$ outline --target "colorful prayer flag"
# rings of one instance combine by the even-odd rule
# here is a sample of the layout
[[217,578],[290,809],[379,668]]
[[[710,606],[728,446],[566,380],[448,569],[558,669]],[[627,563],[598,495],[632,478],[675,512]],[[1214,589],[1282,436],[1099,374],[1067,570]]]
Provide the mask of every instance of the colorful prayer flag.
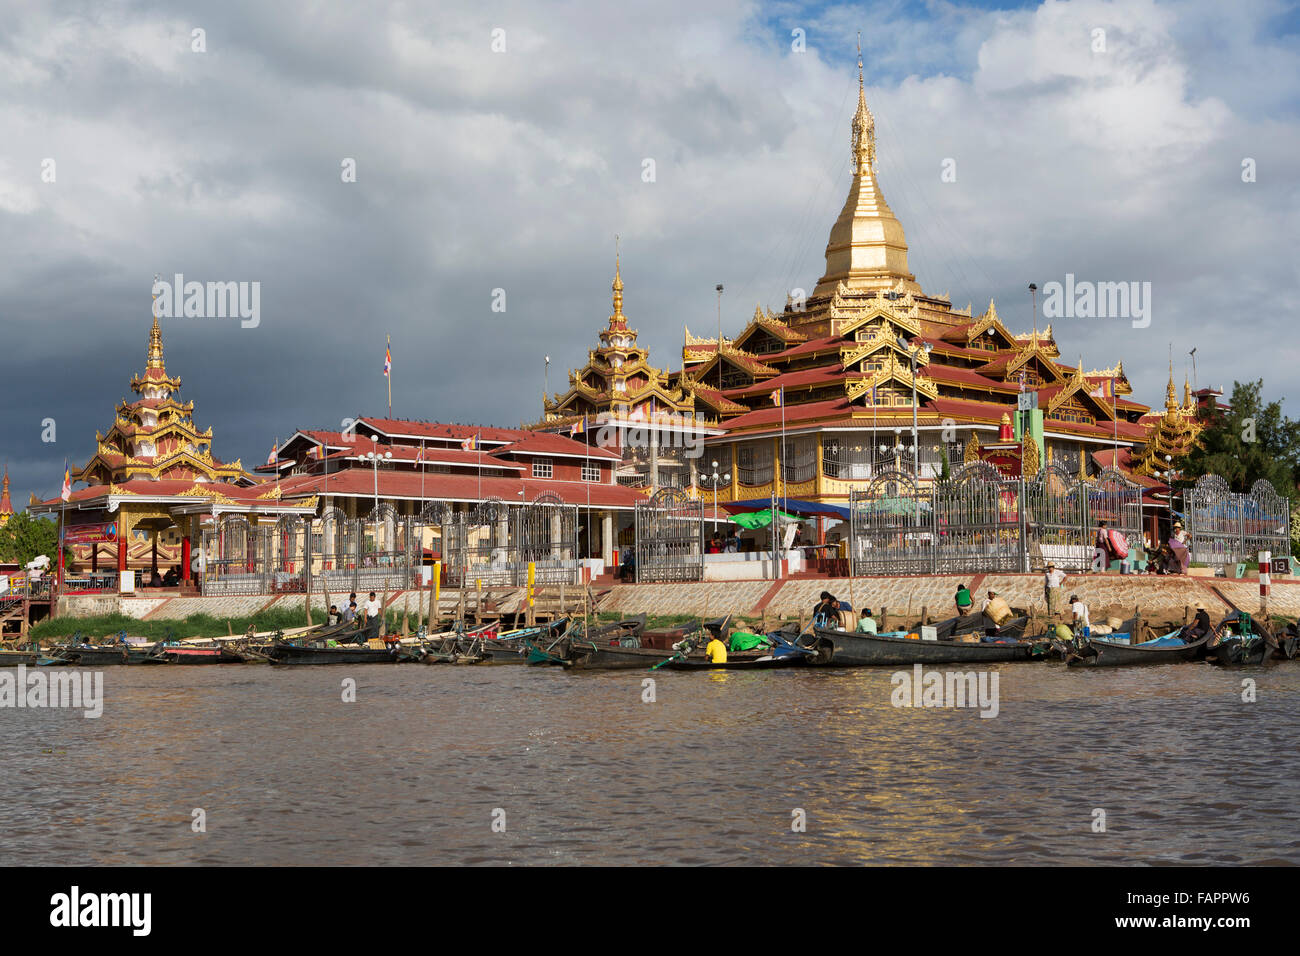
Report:
[[479,450],[481,446],[480,436],[476,435],[462,441],[461,446],[463,450],[470,451]]
[[585,415],[578,421],[577,421],[570,426],[569,433],[571,437],[584,433],[586,430],[586,417]]
[[61,497],[64,502],[69,500],[71,493],[70,469],[65,467],[65,474],[61,492]]
[[383,373],[386,377],[390,376],[391,368],[391,349],[390,344],[386,348],[386,352]]
[[781,406],[783,403],[783,387],[776,390],[774,390],[770,393],[770,397],[775,406]]

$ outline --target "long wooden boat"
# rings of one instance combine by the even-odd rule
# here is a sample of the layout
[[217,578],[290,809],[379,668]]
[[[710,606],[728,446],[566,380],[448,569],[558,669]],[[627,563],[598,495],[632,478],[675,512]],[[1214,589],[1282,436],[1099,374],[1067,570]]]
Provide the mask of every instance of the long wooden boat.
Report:
[[1263,663],[1269,656],[1271,649],[1263,636],[1253,634],[1245,637],[1235,635],[1224,639],[1207,648],[1206,657],[1214,663],[1227,666]]
[[268,655],[275,664],[349,664],[398,663],[416,659],[394,642],[385,648],[375,649],[364,645],[340,644],[333,646],[324,646],[312,644],[301,645],[288,642],[275,644]]
[[173,644],[165,643],[157,646],[154,657],[164,662],[181,665],[202,665],[232,663],[243,663],[243,657],[232,650],[220,645],[201,645],[177,643]]
[[800,637],[798,644],[815,652],[815,657],[808,662],[814,666],[845,667],[922,664],[999,662],[1030,659],[1033,642],[1023,642],[1014,637],[1005,637],[997,642],[967,642],[951,640],[925,640],[904,637],[899,634],[867,634],[817,627],[814,632]]
[[1177,631],[1152,641],[1136,644],[1111,643],[1103,637],[1089,639],[1084,653],[1073,655],[1067,660],[1067,666],[1117,666],[1174,663],[1199,659],[1204,656],[1211,635],[1207,634],[1194,642],[1166,645],[1158,642],[1177,635]]
[[647,667],[664,659],[664,650],[640,646],[640,635],[646,623],[646,614],[617,622],[596,626],[584,632],[575,624],[560,637],[549,634],[521,638],[526,649],[528,662],[536,664],[559,664],[569,668],[586,669],[614,669]]
[[12,666],[20,664],[29,665],[36,665],[40,656],[37,652],[8,649],[0,649],[0,666]]
[[79,666],[97,667],[124,664],[128,663],[128,653],[126,645],[70,645],[61,656]]

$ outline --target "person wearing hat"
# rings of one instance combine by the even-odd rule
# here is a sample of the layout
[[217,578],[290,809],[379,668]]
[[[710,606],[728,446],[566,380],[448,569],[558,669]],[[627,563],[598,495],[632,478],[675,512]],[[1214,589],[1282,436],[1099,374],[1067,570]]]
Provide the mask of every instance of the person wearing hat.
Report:
[[1044,579],[1044,590],[1048,619],[1053,618],[1057,612],[1059,596],[1063,582],[1066,577],[1065,573],[1057,569],[1053,561],[1047,561]]
[[1203,602],[1198,600],[1195,605],[1196,614],[1186,638],[1190,642],[1194,642],[1209,633],[1212,629],[1209,614]]
[[1090,631],[1090,621],[1088,609],[1085,603],[1081,601],[1078,595],[1074,594],[1070,599],[1072,623],[1076,637],[1082,635],[1087,636],[1087,632]]
[[861,615],[857,623],[856,631],[859,633],[874,634],[878,633],[877,625],[872,615],[872,611],[868,606],[861,609]]

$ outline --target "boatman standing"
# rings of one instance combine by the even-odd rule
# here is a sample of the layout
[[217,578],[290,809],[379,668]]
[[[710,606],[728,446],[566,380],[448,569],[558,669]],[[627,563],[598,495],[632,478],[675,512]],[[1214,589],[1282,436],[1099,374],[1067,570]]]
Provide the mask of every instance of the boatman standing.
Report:
[[1080,599],[1076,593],[1070,597],[1072,621],[1075,637],[1087,636],[1090,631],[1090,620],[1087,606]]
[[1061,586],[1066,577],[1064,572],[1056,569],[1054,562],[1049,561],[1046,566],[1044,581],[1044,589],[1048,619],[1053,619],[1057,611]]

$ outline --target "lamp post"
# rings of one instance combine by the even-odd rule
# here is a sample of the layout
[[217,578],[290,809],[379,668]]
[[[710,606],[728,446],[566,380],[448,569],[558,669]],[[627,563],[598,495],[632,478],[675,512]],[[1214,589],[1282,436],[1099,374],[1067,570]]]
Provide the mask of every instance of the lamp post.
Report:
[[715,288],[717,295],[717,356],[719,367],[719,390],[721,393],[723,386],[722,344],[721,329],[721,298],[724,288],[722,284],[717,284]]
[[377,488],[377,470],[378,464],[381,460],[386,461],[392,459],[392,452],[385,452],[381,454],[375,451],[371,451],[366,454],[366,458],[372,462],[372,469],[374,476],[374,505],[376,512],[379,502]]
[[[916,384],[917,360],[921,347],[915,343],[910,343],[900,335],[898,341],[900,347],[908,349],[912,384],[912,440],[913,470],[914,476],[918,481],[920,477],[919,468],[918,416],[918,396]],[[919,512],[919,497],[914,502],[914,517],[915,525],[919,527],[920,523]],[[928,358],[932,347],[929,343],[925,343],[924,350]]]
[[713,520],[715,527],[715,532],[717,531],[718,515],[717,504],[718,506],[718,488],[721,483],[730,483],[731,477],[730,473],[719,473],[719,464],[715,459],[711,464],[712,472],[703,476],[704,480],[711,483],[713,490]]

